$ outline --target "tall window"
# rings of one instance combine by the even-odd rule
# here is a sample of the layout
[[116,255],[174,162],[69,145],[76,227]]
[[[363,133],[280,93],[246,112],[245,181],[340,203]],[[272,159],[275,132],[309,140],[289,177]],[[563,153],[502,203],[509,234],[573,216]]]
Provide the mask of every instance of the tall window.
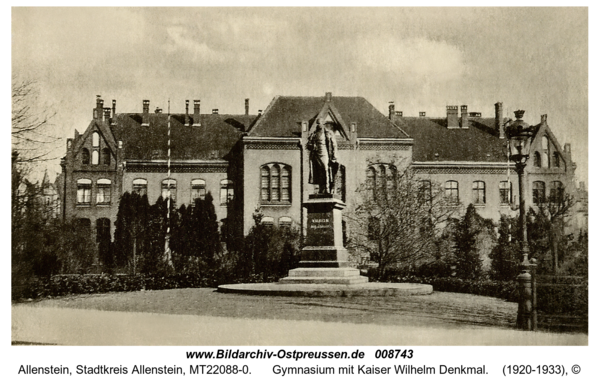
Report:
[[172,179],[166,179],[162,181],[161,188],[161,195],[163,199],[171,198],[172,200],[176,201],[177,189],[177,184],[176,180]]
[[88,179],[78,179],[77,182],[77,204],[91,204],[91,193],[92,181]]
[[542,162],[540,153],[536,151],[535,153],[534,151],[534,166],[537,167],[541,167],[541,164]]
[[111,200],[111,181],[108,179],[99,179],[97,182],[97,193],[96,204],[110,204]]
[[446,197],[450,202],[454,203],[458,203],[459,201],[459,197],[458,182],[456,181],[446,181],[445,186],[445,193]]
[[108,148],[104,148],[102,151],[102,163],[105,165],[110,165],[111,160],[110,156],[111,157],[110,151]]
[[374,190],[376,179],[376,173],[373,167],[369,167],[367,170],[366,175],[366,186],[368,190]]
[[291,203],[291,168],[284,164],[268,164],[261,167],[261,201],[264,203]]
[[227,205],[227,203],[233,200],[234,194],[234,185],[233,181],[229,180],[222,180],[220,184],[221,184],[220,193],[220,204],[223,205]]
[[368,190],[373,190],[374,196],[380,195],[384,196],[396,190],[397,176],[397,170],[393,165],[387,164],[379,164],[367,168],[366,175],[366,186]]
[[550,194],[549,198],[551,202],[558,202],[563,198],[564,194],[564,190],[563,183],[560,181],[552,181],[551,184]]
[[147,194],[147,180],[143,179],[134,179],[133,182],[133,193],[136,193],[142,196]]
[[88,149],[84,148],[83,148],[81,153],[82,159],[82,164],[86,165],[90,164],[90,153]]
[[533,182],[533,196],[532,194],[534,204],[538,205],[544,202],[545,198],[545,183],[541,181],[537,181]]
[[289,217],[280,217],[279,220],[279,227],[291,227],[292,223],[292,219]]
[[431,181],[429,180],[420,180],[419,182],[419,186],[418,195],[419,201],[426,202],[431,202],[432,198],[432,190]]
[[195,201],[198,199],[204,200],[206,192],[205,183],[205,181],[201,179],[195,179],[191,181],[191,205],[193,206],[195,205]]
[[560,156],[558,152],[554,152],[553,155],[553,166],[558,168],[558,167],[562,166],[560,164]]
[[542,147],[543,151],[542,156],[542,167],[546,168],[549,167],[549,144],[548,139],[546,136],[542,136]]
[[500,199],[500,203],[503,204],[511,204],[512,202],[512,183],[508,181],[501,181],[499,185]]
[[486,203],[485,184],[483,181],[475,181],[474,180],[472,189],[473,193],[473,203],[476,204],[484,204]]
[[92,153],[92,164],[94,165],[98,165],[99,163],[99,155],[98,150],[93,150]]
[[99,134],[97,132],[93,132],[92,137],[92,146],[95,147],[99,147]]
[[100,218],[96,220],[96,241],[99,242],[106,240],[110,241],[111,237],[110,228],[110,219],[106,218]]

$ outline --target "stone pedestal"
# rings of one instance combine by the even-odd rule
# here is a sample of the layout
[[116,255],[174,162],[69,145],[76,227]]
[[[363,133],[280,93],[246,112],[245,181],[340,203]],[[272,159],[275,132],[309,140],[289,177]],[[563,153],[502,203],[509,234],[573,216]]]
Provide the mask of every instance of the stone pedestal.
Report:
[[303,204],[307,211],[307,226],[305,244],[301,254],[301,260],[298,268],[289,271],[288,277],[280,279],[280,283],[347,284],[360,284],[368,282],[368,278],[361,276],[358,269],[350,268],[348,262],[348,253],[343,244],[342,221],[342,211],[345,207],[345,203],[329,194],[310,195],[308,201]]

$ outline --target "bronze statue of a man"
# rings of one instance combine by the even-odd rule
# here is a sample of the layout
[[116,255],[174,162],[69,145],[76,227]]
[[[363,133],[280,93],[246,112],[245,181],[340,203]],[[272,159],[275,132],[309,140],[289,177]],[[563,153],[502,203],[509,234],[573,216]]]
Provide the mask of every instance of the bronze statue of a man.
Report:
[[309,183],[319,185],[319,193],[332,194],[335,190],[335,179],[339,166],[337,159],[337,144],[334,134],[331,129],[334,123],[328,122],[324,124],[318,123],[315,130],[308,138],[307,148],[310,152],[309,159]]

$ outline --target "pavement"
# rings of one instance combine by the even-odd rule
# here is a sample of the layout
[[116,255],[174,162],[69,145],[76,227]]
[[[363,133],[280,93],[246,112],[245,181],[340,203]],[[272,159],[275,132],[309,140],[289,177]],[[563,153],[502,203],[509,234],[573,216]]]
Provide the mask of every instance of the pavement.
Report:
[[[361,299],[318,299],[304,299],[249,297],[216,293],[209,290],[171,290],[171,291],[137,292],[103,295],[92,295],[12,305],[12,329],[11,340],[13,344],[50,344],[80,346],[235,346],[253,345],[342,346],[412,345],[455,346],[490,345],[501,346],[563,346],[588,345],[588,335],[521,331],[505,326],[482,326],[456,320],[428,317],[428,313],[441,302],[456,296],[427,296],[383,299],[380,303],[369,298],[368,305],[374,309],[365,317]],[[195,305],[186,312],[179,306],[165,308],[164,302],[173,304],[173,299],[186,296],[196,297]],[[303,320],[294,320],[287,316],[265,316],[270,308],[284,308],[286,314],[293,309],[298,311],[292,315]],[[416,300],[427,301],[431,304],[407,315],[402,314],[401,308],[409,308]],[[159,301],[162,311],[142,306]],[[475,298],[490,306],[498,305],[489,298]],[[386,314],[381,308],[391,305],[390,300],[396,305]],[[211,304],[216,308],[231,308],[223,312],[211,311]],[[328,313],[342,313],[342,317],[332,318]],[[244,309],[244,305],[254,309],[255,313]],[[321,312],[315,315],[305,315],[316,310]],[[140,306],[124,305],[128,301]],[[352,313],[356,313],[360,317],[352,318]],[[265,303],[257,308],[256,303]],[[483,305],[478,301],[477,309]],[[87,309],[77,308],[86,305]]]

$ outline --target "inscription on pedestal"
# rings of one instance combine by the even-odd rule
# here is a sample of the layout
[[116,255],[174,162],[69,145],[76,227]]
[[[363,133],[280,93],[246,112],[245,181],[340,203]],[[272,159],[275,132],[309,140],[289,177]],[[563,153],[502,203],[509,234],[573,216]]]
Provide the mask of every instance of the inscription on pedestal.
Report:
[[306,245],[311,246],[326,246],[334,244],[334,229],[333,216],[332,212],[320,213],[315,212],[311,213],[308,213],[308,221],[307,232]]

